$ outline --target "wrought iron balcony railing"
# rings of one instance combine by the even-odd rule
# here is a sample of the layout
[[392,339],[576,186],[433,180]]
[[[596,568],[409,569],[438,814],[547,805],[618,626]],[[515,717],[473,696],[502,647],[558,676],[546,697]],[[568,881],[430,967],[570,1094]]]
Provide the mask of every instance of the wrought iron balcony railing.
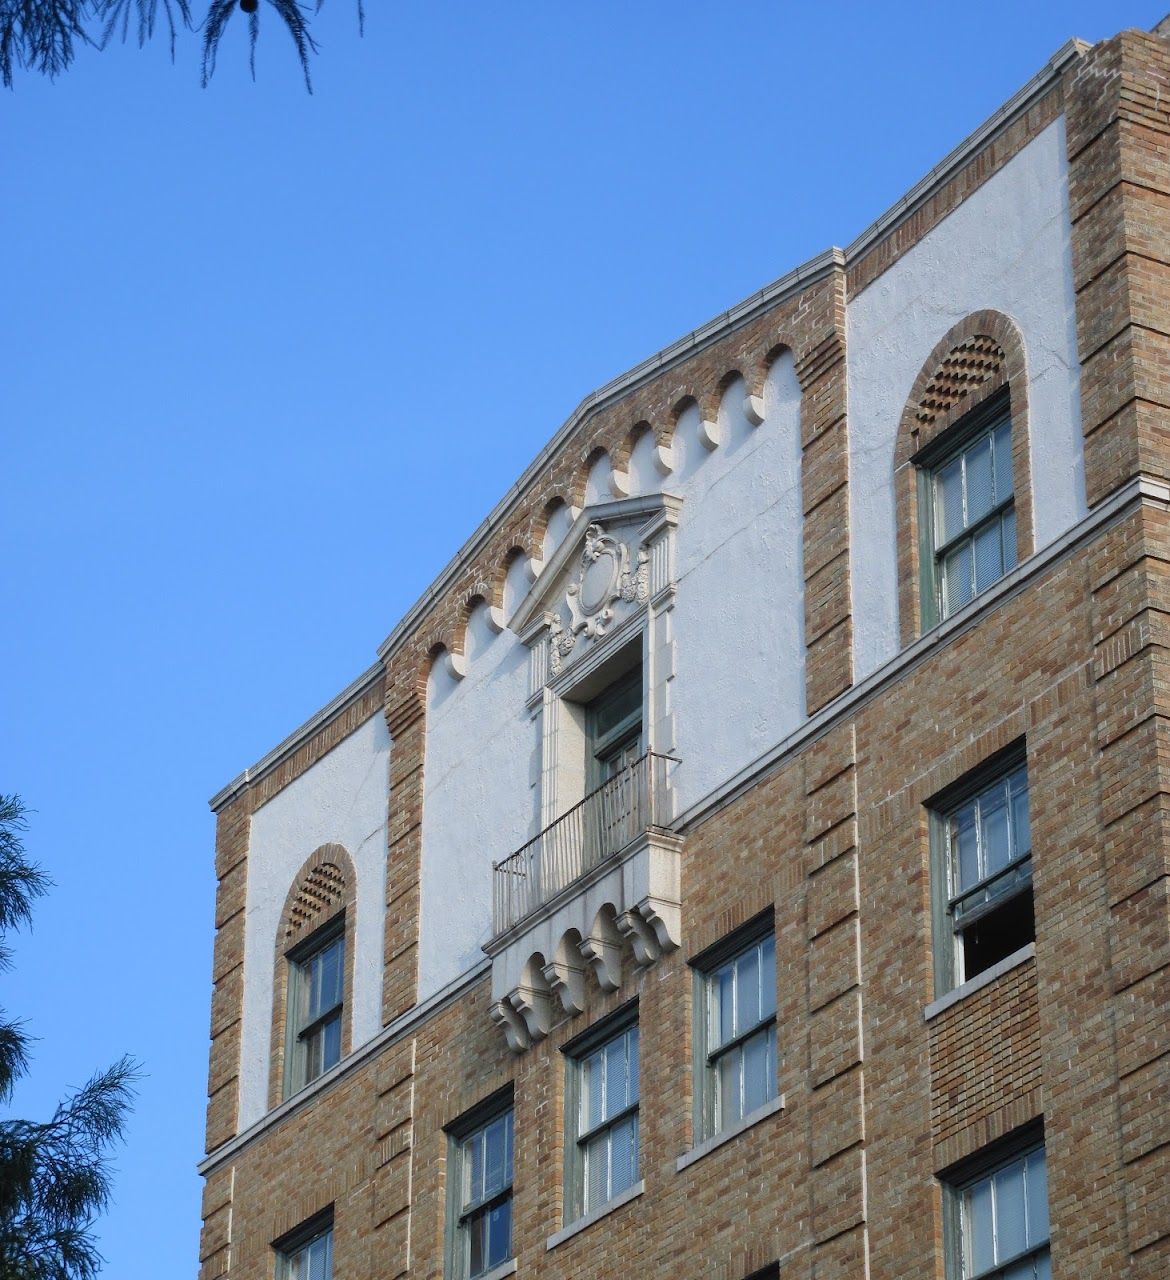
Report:
[[620,851],[651,827],[665,827],[669,821],[666,780],[670,758],[649,751],[589,794],[512,855],[493,866],[493,933],[498,936],[545,904],[573,882]]

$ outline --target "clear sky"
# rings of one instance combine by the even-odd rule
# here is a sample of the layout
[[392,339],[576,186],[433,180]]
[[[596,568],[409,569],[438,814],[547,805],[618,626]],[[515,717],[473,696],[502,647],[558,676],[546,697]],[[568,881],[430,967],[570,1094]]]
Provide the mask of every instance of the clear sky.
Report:
[[16,1096],[16,1113],[40,1118],[66,1088],[128,1050],[148,1071],[119,1166],[117,1205],[99,1233],[111,1277],[194,1276],[197,1254],[213,906],[213,822],[205,800],[372,664],[378,644],[584,394],[830,245],[848,243],[1031,76],[1066,39],[1153,25],[1170,0],[948,4],[449,3],[396,5],[368,0],[367,37],[359,41],[350,0],[330,0],[319,22],[314,97],[305,94],[286,34],[268,22],[252,84],[240,40],[228,40],[212,88],[201,91],[193,37],[172,67],[163,45],[87,54],[55,85],[26,76],[2,98],[0,362],[5,608],[0,634],[0,791],[18,791],[35,811],[27,845],[56,880],[0,998],[38,1037],[33,1075]]

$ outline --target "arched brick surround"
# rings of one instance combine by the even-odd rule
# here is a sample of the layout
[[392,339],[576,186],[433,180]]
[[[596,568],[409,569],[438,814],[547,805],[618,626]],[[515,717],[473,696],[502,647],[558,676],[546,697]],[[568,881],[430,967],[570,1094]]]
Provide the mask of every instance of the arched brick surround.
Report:
[[302,941],[343,913],[345,917],[344,1004],[342,1019],[342,1056],[352,1048],[352,1006],[356,901],[356,877],[351,859],[345,848],[338,844],[324,844],[314,851],[302,866],[289,890],[281,915],[275,943],[273,1004],[270,1055],[269,1107],[275,1107],[283,1099],[289,969],[288,954]]
[[1033,551],[1033,519],[1025,347],[1016,325],[999,311],[983,310],[967,316],[944,335],[921,368],[904,409],[899,426],[894,458],[900,635],[903,646],[914,641],[922,632],[922,602],[920,594],[919,525],[916,456],[965,416],[1007,386],[1009,394],[1012,423],[1012,452],[1018,561],[1025,559]]

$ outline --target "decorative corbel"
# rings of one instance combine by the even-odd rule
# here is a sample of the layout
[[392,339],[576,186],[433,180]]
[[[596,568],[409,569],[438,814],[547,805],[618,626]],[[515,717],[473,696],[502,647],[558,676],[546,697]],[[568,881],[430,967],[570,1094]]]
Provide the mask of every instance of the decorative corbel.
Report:
[[641,916],[636,909],[630,909],[620,914],[616,919],[616,925],[619,931],[631,944],[635,961],[639,966],[647,966],[656,962],[660,957],[662,950],[654,930]]
[[592,970],[602,990],[608,992],[617,991],[621,982],[621,959],[622,941],[612,918],[600,912],[590,933],[583,938],[580,947],[582,955]]
[[520,1014],[532,1042],[542,1039],[547,1035],[552,1023],[552,1003],[551,992],[540,973],[542,985],[522,981],[507,997],[512,1006]]
[[764,420],[764,401],[762,396],[748,394],[744,396],[743,410],[744,414],[750,424],[754,427],[760,426]]
[[543,967],[542,972],[553,994],[558,997],[563,1008],[570,1015],[577,1015],[585,1010],[585,987],[586,969],[584,963],[580,961],[578,948],[578,955],[576,962],[573,958],[558,958]]
[[646,927],[653,933],[661,954],[670,952],[678,947],[681,937],[681,908],[679,903],[649,896],[642,899],[634,909]]
[[524,1021],[506,1000],[499,1000],[492,1004],[489,1013],[491,1020],[499,1026],[503,1032],[509,1049],[514,1053],[522,1053],[531,1046],[531,1039]]

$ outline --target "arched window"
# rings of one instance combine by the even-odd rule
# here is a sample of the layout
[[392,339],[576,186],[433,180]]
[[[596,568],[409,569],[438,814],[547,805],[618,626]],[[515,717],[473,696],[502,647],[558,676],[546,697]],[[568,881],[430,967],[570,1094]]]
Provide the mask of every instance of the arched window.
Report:
[[968,317],[944,336],[920,371],[901,421],[895,458],[898,516],[899,605],[902,643],[907,643],[957,611],[1013,569],[1032,549],[1032,515],[1024,345],[1013,323],[999,312],[983,311]]
[[351,862],[344,847],[326,844],[314,852],[299,872],[287,898],[278,933],[276,965],[270,1105],[291,1096],[335,1065],[350,1048],[355,880]]

